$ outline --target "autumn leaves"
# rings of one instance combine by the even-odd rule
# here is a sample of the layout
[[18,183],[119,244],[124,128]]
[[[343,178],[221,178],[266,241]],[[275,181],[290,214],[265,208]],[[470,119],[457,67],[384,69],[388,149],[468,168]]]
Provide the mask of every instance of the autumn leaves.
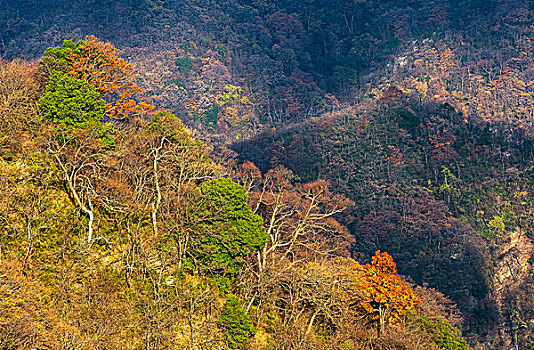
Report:
[[[277,275],[283,269],[303,261],[320,261],[345,254],[352,238],[345,227],[335,219],[351,202],[345,197],[331,193],[325,181],[297,184],[291,172],[283,169],[272,170],[263,176],[251,165],[245,165],[234,175],[243,186],[226,179],[215,179],[222,174],[202,156],[202,146],[189,137],[176,117],[164,112],[152,114],[154,107],[141,101],[142,88],[135,83],[133,66],[119,56],[119,52],[112,44],[102,42],[93,36],[76,43],[66,41],[63,47],[47,49],[41,69],[51,69],[46,91],[40,102],[44,118],[63,127],[58,132],[72,132],[70,139],[55,140],[49,147],[60,169],[74,203],[88,219],[86,241],[90,246],[96,239],[98,216],[108,217],[106,221],[120,220],[130,233],[142,226],[142,212],[149,212],[154,242],[175,241],[176,247],[166,260],[175,261],[175,265],[208,274],[235,275],[243,267],[252,251],[256,253],[255,264],[250,267],[257,274],[259,285],[264,274]],[[398,276],[391,255],[377,253],[371,264],[362,265],[343,257],[343,277],[354,286],[350,300],[356,295],[359,301],[351,306],[367,313],[371,319],[380,320],[381,328],[387,323],[395,323],[406,311],[416,309],[418,297]],[[240,87],[227,85],[224,92],[217,96],[216,104],[230,114],[234,104],[251,104]],[[126,125],[143,124],[142,132],[128,131]],[[121,123],[123,131],[114,133],[113,128]],[[85,130],[94,136],[80,134],[80,130]],[[117,144],[112,134],[123,139]],[[147,125],[142,118],[153,118]],[[92,141],[101,141],[100,147]],[[284,260],[289,264],[281,267]]]
[[377,313],[376,318],[380,319],[381,324],[384,324],[386,319],[391,323],[396,323],[402,315],[408,311],[413,310],[421,300],[411,288],[405,283],[400,278],[396,273],[396,265],[390,255],[384,252],[377,251],[373,257],[371,264],[362,265],[363,277],[363,283],[367,298],[358,305],[369,313]]
[[127,62],[119,56],[119,51],[110,43],[105,43],[93,36],[88,36],[85,40],[74,43],[67,41],[62,48],[51,48],[45,52],[45,62],[50,65],[50,60],[46,60],[46,56],[56,59],[55,65],[71,77],[85,81],[95,88],[106,102],[106,117],[112,120],[122,120],[134,115],[138,115],[153,109],[155,107],[139,100],[144,90],[135,83],[135,70],[132,64]]
[[[133,331],[138,348],[153,344],[195,349],[201,343],[213,348],[225,342],[234,348],[246,348],[255,333],[274,342],[297,344],[305,340],[323,346],[319,334],[328,328],[332,339],[362,324],[376,332],[398,322],[408,310],[416,310],[418,298],[397,274],[391,257],[385,253],[376,255],[371,264],[362,265],[348,258],[352,236],[338,220],[352,201],[331,191],[327,182],[320,180],[302,184],[290,170],[279,167],[262,174],[251,162],[225,169],[211,160],[201,142],[194,140],[177,117],[167,112],[152,112],[154,108],[141,102],[142,89],[135,84],[133,67],[118,56],[118,51],[111,45],[90,37],[78,43],[66,42],[63,47],[49,49],[30,79],[35,84],[33,117],[36,127],[28,131],[6,117],[1,122],[19,133],[13,133],[32,154],[0,154],[0,188],[16,206],[0,197],[3,219],[0,228],[24,233],[0,240],[10,257],[20,255],[24,271],[35,271],[36,278],[48,278],[58,294],[54,307],[78,310],[71,315],[55,316],[80,325],[80,342],[91,339],[93,345],[116,342],[121,349],[127,340],[116,332],[94,334],[83,318],[88,309],[105,316],[117,309],[136,309],[130,314],[113,313],[117,320],[110,329],[125,324],[139,324]],[[216,102],[221,108],[250,103],[238,86],[227,86]],[[60,272],[44,272],[36,255],[63,267],[57,271],[77,271],[76,281],[83,280],[83,286],[68,281],[60,292]],[[84,297],[94,292],[110,302],[99,304]],[[118,289],[100,289],[108,277]],[[14,91],[3,89],[0,94],[15,97]],[[176,329],[187,330],[187,338],[182,335]],[[77,297],[78,288],[88,288]],[[95,264],[94,273],[88,267]]]

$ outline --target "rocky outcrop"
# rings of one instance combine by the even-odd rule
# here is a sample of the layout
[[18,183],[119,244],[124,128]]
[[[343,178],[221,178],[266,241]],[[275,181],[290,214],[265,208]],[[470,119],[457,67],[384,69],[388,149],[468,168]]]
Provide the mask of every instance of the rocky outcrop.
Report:
[[530,284],[533,247],[532,241],[522,230],[518,229],[510,233],[496,246],[493,272],[492,295],[495,305],[500,315],[499,326],[499,338],[503,349],[527,349],[529,341],[518,339],[534,333],[534,318],[529,323],[531,307],[524,303],[529,303],[528,291]]

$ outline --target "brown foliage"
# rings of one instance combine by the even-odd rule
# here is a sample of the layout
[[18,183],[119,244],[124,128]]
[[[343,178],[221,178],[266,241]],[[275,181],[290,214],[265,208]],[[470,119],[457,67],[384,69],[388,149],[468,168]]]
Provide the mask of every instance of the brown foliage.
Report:
[[21,153],[23,144],[32,141],[22,135],[31,128],[35,128],[35,124],[37,117],[38,106],[37,103],[39,86],[36,80],[36,75],[37,69],[36,65],[28,62],[17,60],[9,62],[0,60],[0,155],[11,157],[15,154]]
[[28,350],[37,348],[45,350],[58,349],[57,337],[61,331],[53,314],[39,299],[41,286],[31,279],[24,277],[20,274],[20,267],[17,263],[2,261],[0,265],[0,348],[7,350]]
[[291,171],[281,167],[271,170],[262,176],[258,169],[251,163],[244,163],[237,175],[250,192],[250,205],[256,213],[263,217],[265,230],[270,234],[270,240],[261,253],[259,259],[259,265],[260,271],[275,259],[288,259],[294,262],[302,260],[312,261],[321,257],[329,256],[344,255],[353,239],[346,228],[336,220],[336,216],[341,214],[352,202],[342,195],[332,193],[326,181],[320,180],[303,184],[295,183],[295,177]]

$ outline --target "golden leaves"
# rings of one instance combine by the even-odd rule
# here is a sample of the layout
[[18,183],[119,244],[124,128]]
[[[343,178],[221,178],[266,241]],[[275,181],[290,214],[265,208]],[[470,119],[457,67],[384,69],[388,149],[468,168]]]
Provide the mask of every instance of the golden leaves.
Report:
[[389,145],[388,147],[390,151],[390,154],[387,159],[391,163],[396,167],[399,167],[405,164],[404,159],[404,157],[400,150],[397,147]]
[[228,122],[231,126],[236,125],[242,121],[247,121],[251,118],[247,112],[252,105],[252,103],[248,97],[243,95],[243,91],[242,87],[228,84],[224,87],[224,91],[215,97],[215,102],[220,108],[224,107],[224,120]]
[[119,56],[119,50],[110,43],[105,43],[93,36],[88,36],[80,47],[78,52],[70,49],[69,60],[68,74],[79,79],[85,80],[95,87],[103,96],[106,100],[111,101],[106,106],[106,114],[112,119],[124,119],[132,115],[139,114],[156,108],[149,104],[142,102],[137,102],[138,97],[145,91],[134,82],[136,70],[134,69],[132,64],[127,62]]
[[369,313],[374,315],[374,319],[386,318],[390,324],[396,323],[401,316],[405,314],[408,310],[413,310],[421,301],[420,297],[407,285],[405,284],[397,274],[396,265],[389,253],[377,251],[373,257],[371,263],[359,267],[359,283],[358,287],[363,296],[362,301],[358,302],[358,307]]

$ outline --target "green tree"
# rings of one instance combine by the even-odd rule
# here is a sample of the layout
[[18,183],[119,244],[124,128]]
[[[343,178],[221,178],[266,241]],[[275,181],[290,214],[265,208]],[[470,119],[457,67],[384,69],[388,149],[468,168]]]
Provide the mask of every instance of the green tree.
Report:
[[458,329],[450,324],[445,318],[432,318],[421,316],[418,320],[421,329],[426,333],[427,333],[431,341],[437,345],[441,350],[463,350],[467,349],[467,343]]
[[197,203],[198,209],[194,219],[195,235],[191,255],[198,268],[212,272],[234,274],[241,268],[247,255],[264,247],[269,236],[262,229],[263,222],[261,217],[253,212],[247,203],[248,197],[244,187],[226,178],[221,178],[204,182],[200,187],[200,195]]
[[79,47],[83,44],[83,40],[80,40],[76,43],[71,40],[65,40],[62,46],[58,47],[51,47],[45,50],[44,54],[41,60],[41,64],[44,64],[48,66],[59,68],[59,69],[66,70],[69,64],[70,60],[69,56],[73,53],[79,53]]
[[219,324],[226,332],[225,334],[225,338],[228,344],[231,349],[243,349],[248,339],[250,339],[256,333],[256,329],[251,323],[250,317],[243,308],[239,299],[231,295],[227,300],[224,306],[220,317]]
[[178,67],[180,73],[186,76],[188,76],[193,66],[191,59],[187,56],[183,58],[177,58],[176,63]]
[[39,101],[44,119],[59,124],[58,131],[63,130],[63,136],[66,136],[64,132],[68,133],[80,129],[84,129],[94,133],[103,143],[104,148],[108,149],[114,147],[115,141],[111,133],[112,128],[111,124],[106,124],[102,123],[106,109],[106,102],[101,98],[99,93],[96,88],[85,81],[70,76],[63,72],[54,70],[51,74],[49,83],[47,84],[45,93]]
[[76,127],[87,128],[89,123],[97,123],[101,122],[104,116],[106,104],[94,87],[85,81],[71,77],[65,73],[57,71],[53,71],[50,77],[50,81],[46,87],[46,91],[42,98],[39,100],[41,108],[44,113],[43,117],[50,121],[60,123],[68,127]]

